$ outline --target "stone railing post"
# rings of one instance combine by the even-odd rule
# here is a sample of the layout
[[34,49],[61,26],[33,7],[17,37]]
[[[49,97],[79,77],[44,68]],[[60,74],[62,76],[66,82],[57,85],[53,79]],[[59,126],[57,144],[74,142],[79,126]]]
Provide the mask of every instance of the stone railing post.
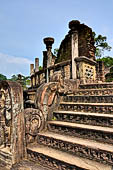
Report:
[[77,77],[77,71],[75,59],[76,58],[78,57],[78,32],[75,26],[76,25],[78,24],[76,23],[80,24],[79,21],[72,21],[69,23],[69,27],[71,30],[72,37],[71,37],[72,51],[72,79],[76,79]]
[[39,71],[39,58],[35,58],[35,72]]
[[44,38],[44,40],[43,40],[46,46],[47,52],[47,66],[46,79],[47,84],[49,81],[49,72],[48,67],[51,66],[52,62],[52,51],[51,53],[52,46],[53,42],[54,44],[54,39],[50,37],[46,37],[48,38]]

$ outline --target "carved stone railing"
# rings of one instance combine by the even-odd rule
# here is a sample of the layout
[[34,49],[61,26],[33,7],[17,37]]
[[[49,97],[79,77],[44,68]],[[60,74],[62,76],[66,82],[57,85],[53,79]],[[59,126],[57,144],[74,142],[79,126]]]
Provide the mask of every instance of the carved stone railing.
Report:
[[76,65],[77,71],[76,69],[77,73],[77,79],[80,79],[80,83],[88,83],[95,82],[96,80],[96,61],[92,60],[87,57],[83,56],[79,57],[76,57],[75,59]]
[[[43,69],[37,72],[34,72],[31,76],[31,88],[38,87],[42,84],[47,82],[47,78],[48,80],[49,78],[49,82],[58,82],[60,78],[61,79],[70,79],[71,77],[71,60],[66,60],[68,61],[64,61],[62,62],[51,66],[46,69]],[[48,70],[48,79],[47,77],[47,69]]]

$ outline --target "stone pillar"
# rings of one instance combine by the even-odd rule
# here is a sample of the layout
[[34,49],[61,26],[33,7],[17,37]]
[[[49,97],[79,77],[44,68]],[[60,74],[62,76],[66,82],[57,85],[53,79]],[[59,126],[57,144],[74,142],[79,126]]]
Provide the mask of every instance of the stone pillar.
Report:
[[31,76],[34,72],[34,64],[30,64],[30,74]]
[[33,86],[35,86],[35,76],[33,76]]
[[[32,76],[34,72],[34,64],[30,64],[30,75]],[[33,77],[31,77],[31,83],[30,83],[32,87],[33,85]]]
[[39,58],[35,58],[35,72],[38,72],[39,70]]
[[47,66],[46,79],[47,84],[49,81],[49,75],[48,66],[49,68],[52,64],[52,51],[51,53],[52,46],[53,42],[54,44],[54,39],[50,37],[46,37],[48,38],[44,38],[44,40],[43,40],[46,46],[47,52]]
[[97,80],[100,81],[104,82],[105,81],[104,68],[104,62],[102,61],[97,61],[97,65],[96,69],[97,75]]
[[75,59],[76,58],[78,57],[78,31],[76,29],[75,25],[77,25],[77,22],[79,23],[79,21],[75,21],[71,21],[69,24],[69,28],[71,29],[72,40],[71,38],[72,50],[72,79],[76,79],[77,77],[77,71]]

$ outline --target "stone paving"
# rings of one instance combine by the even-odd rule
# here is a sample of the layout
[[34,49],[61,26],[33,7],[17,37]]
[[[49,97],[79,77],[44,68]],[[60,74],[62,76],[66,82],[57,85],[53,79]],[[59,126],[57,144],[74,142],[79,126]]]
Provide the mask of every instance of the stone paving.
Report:
[[[11,170],[50,170],[39,165],[39,164],[36,164],[36,162],[35,163],[27,160],[23,160],[23,161],[21,161],[20,163],[13,165],[13,167],[11,168]],[[0,169],[0,170],[3,170],[3,169]],[[5,170],[5,169],[4,169]],[[6,170],[7,170],[7,169]]]

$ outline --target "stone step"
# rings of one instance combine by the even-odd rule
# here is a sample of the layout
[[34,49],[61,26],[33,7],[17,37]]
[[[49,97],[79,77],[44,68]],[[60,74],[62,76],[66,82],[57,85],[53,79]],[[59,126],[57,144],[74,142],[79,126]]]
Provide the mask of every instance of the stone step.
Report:
[[77,89],[74,93],[74,95],[87,95],[87,96],[91,95],[95,96],[94,95],[98,96],[103,95],[107,95],[105,96],[109,95],[107,96],[112,95],[113,95],[113,88],[105,88],[107,89],[104,88],[102,89]]
[[52,148],[60,150],[65,152],[69,152],[71,154],[78,155],[76,156],[84,157],[89,159],[98,161],[100,162],[109,164],[113,165],[113,145],[105,144],[104,144],[97,142],[89,140],[86,139],[86,140],[80,138],[68,136],[66,135],[62,135],[49,132],[45,132],[43,133],[39,133],[38,136],[38,143],[45,145]]
[[59,108],[59,110],[68,111],[72,111],[81,112],[79,111],[83,112],[102,113],[109,114],[113,114],[113,103],[83,103],[67,102],[61,102]]
[[80,112],[68,111],[54,111],[53,114],[53,119],[59,121],[69,122],[73,123],[86,124],[100,126],[113,127],[113,115],[111,114],[104,114],[100,113],[102,114],[98,113],[99,114],[95,113]]
[[[15,165],[14,163],[10,170],[50,170],[50,168],[46,168],[40,165],[35,161],[35,162],[31,160],[32,161],[25,159],[24,160],[20,160],[22,161],[16,163]],[[4,170],[6,169],[1,169]]]
[[101,96],[97,95],[99,96],[95,95],[89,95],[91,96],[87,95],[82,95],[84,96],[80,95],[66,95],[68,96],[64,96],[63,99],[64,102],[72,102],[83,103],[81,102],[86,103],[113,103],[113,95],[108,96],[104,95],[99,95]]
[[58,150],[42,145],[38,144],[34,144],[27,147],[27,151],[28,159],[34,161],[38,161],[36,162],[46,167],[49,167],[49,169],[60,170],[111,170],[112,166],[111,165],[103,164],[100,163],[93,160],[89,160],[85,158],[79,157],[75,155],[71,154]]
[[105,143],[113,144],[113,128],[105,127],[96,126],[81,124],[67,122],[55,121],[48,121],[48,130],[52,132],[68,135],[82,138],[87,139],[95,140],[100,142]]
[[5,147],[7,148],[2,147],[4,146],[0,146],[0,161],[2,161],[4,165],[4,167],[8,168],[9,169],[11,167],[12,163],[12,155],[10,151],[9,152],[9,148]]
[[102,82],[100,83],[96,83],[84,84],[80,84],[79,87],[81,89],[95,89],[93,88],[97,89],[102,88],[100,89],[105,88],[113,88],[113,83],[111,82],[112,83],[106,82]]

